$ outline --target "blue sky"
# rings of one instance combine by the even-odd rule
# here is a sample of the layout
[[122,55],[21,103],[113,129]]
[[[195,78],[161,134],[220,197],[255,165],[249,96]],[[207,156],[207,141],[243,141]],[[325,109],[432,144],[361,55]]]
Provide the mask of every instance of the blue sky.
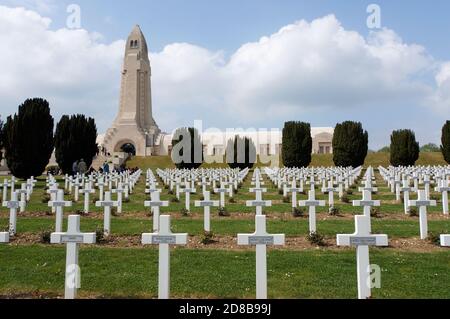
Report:
[[[196,119],[204,119],[206,127],[281,127],[285,120],[305,120],[316,126],[330,126],[347,119],[361,121],[369,132],[371,148],[378,148],[389,143],[389,135],[393,129],[410,128],[415,130],[421,143],[439,143],[441,126],[450,116],[450,43],[447,39],[450,28],[450,1],[436,0],[430,4],[424,1],[307,1],[237,0],[221,1],[189,0],[150,1],[146,0],[114,1],[92,0],[0,0],[0,6],[4,6],[0,49],[0,63],[10,65],[11,75],[5,70],[3,76],[9,83],[0,85],[5,107],[0,107],[0,113],[3,117],[13,112],[24,98],[34,94],[48,98],[53,103],[55,119],[66,113],[83,112],[96,118],[100,131],[104,131],[114,118],[118,105],[118,92],[124,41],[135,23],[141,24],[152,53],[154,117],[164,130],[170,131],[177,126],[190,125]],[[81,27],[85,35],[66,29],[67,5],[77,3],[81,9]],[[381,7],[382,30],[368,30],[366,7],[374,2]],[[15,66],[9,59],[20,51],[27,63]],[[24,84],[15,79],[19,72],[28,75]],[[19,6],[26,7],[28,13],[16,11]],[[60,43],[61,48],[49,47],[49,43]],[[45,65],[55,60],[60,67]],[[45,26],[44,18],[50,18],[52,22]],[[11,36],[16,31],[21,42]],[[316,68],[304,61],[314,61]],[[42,83],[49,76],[53,80]],[[33,58],[27,55],[32,50]]]

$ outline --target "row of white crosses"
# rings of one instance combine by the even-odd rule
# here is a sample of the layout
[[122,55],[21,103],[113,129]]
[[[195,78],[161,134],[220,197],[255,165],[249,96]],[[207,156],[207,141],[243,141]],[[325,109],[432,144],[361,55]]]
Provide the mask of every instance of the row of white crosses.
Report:
[[[428,236],[428,226],[427,207],[437,206],[437,200],[430,200],[430,185],[433,181],[436,186],[435,191],[441,193],[442,199],[443,214],[448,216],[448,193],[450,189],[449,185],[450,167],[440,166],[429,166],[425,167],[419,166],[417,167],[388,167],[390,168],[379,167],[380,172],[384,179],[391,187],[391,191],[395,191],[397,195],[401,191],[404,195],[404,206],[405,214],[409,213],[411,207],[418,207],[419,211],[420,238],[425,240]],[[410,195],[411,191],[417,193],[417,200],[411,200]],[[446,238],[444,234],[440,243],[445,247]],[[411,179],[414,186],[411,188]],[[423,189],[418,188],[423,184]]]

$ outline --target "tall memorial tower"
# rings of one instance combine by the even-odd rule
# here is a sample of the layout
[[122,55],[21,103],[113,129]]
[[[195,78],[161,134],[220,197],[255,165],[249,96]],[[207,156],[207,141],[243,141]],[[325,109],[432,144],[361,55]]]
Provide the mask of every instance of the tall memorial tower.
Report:
[[161,132],[153,118],[152,111],[151,84],[151,68],[148,53],[147,43],[143,34],[138,24],[132,31],[127,40],[122,73],[119,112],[114,122],[105,135],[103,146],[111,153],[116,152],[120,152],[124,145],[130,145],[134,146],[137,156],[147,156],[154,155],[155,149],[155,145],[157,138]]

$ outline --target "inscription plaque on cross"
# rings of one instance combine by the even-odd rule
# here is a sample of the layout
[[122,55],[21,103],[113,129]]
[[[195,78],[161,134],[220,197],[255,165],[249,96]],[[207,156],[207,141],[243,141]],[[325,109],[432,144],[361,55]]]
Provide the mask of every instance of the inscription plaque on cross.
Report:
[[256,299],[267,299],[267,246],[278,245],[284,245],[285,241],[285,234],[268,234],[266,230],[266,216],[262,215],[255,216],[255,225],[256,231],[252,234],[238,234],[238,245],[245,245],[256,246]]
[[367,299],[371,297],[370,267],[369,254],[369,246],[388,246],[388,236],[383,234],[379,235],[372,235],[369,230],[369,217],[362,215],[355,216],[355,234],[337,234],[337,246],[356,246],[357,270],[358,299]]
[[68,228],[67,232],[56,232],[51,234],[51,244],[66,244],[66,259],[65,282],[65,299],[76,299],[77,290],[80,286],[81,278],[80,270],[78,265],[79,245],[82,244],[96,244],[96,233],[84,233],[80,232],[80,215],[71,215],[68,219]]
[[256,198],[255,200],[246,201],[246,206],[249,207],[256,207],[256,215],[263,215],[263,207],[268,207],[272,206],[272,201],[270,200],[264,201],[262,198],[262,191],[257,191],[255,192]]
[[158,295],[159,299],[169,299],[170,295],[170,245],[186,245],[187,243],[188,233],[176,234],[171,232],[170,221],[170,215],[160,215],[160,227],[159,232],[153,233],[146,233],[142,234],[142,245],[159,245],[159,258]]
[[59,190],[57,194],[56,199],[55,201],[49,201],[48,204],[49,207],[55,207],[56,213],[55,232],[62,232],[63,222],[63,208],[66,207],[71,207],[73,202],[69,201],[65,201],[64,198],[64,192],[63,190]]

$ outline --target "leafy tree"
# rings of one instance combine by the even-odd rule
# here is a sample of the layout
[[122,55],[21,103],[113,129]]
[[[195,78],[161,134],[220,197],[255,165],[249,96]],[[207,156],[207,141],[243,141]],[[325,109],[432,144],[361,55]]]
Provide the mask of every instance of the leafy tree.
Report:
[[440,152],[440,147],[437,145],[433,143],[429,143],[429,144],[424,145],[420,148],[420,152]]
[[311,162],[312,146],[311,127],[309,123],[290,121],[292,122],[286,122],[283,129],[282,146],[282,160],[285,167],[308,167]]
[[72,174],[72,166],[75,161],[83,159],[88,167],[90,167],[94,158],[98,152],[98,146],[96,142],[97,138],[97,130],[94,118],[87,118],[83,115],[71,115],[73,116],[64,115],[58,123],[56,128],[55,137],[55,153],[57,162],[64,174]]
[[441,140],[442,144],[441,149],[443,155],[446,162],[450,164],[450,121],[447,121],[443,127],[442,130],[442,136]]
[[336,166],[345,167],[357,167],[363,165],[368,152],[368,135],[367,131],[364,131],[361,123],[357,122],[346,121],[340,124],[337,124],[334,132],[333,141],[333,160]]
[[172,145],[172,152],[171,156],[173,162],[178,169],[197,169],[202,165],[203,161],[203,147],[200,136],[197,129],[191,127],[187,128],[180,128],[176,130],[173,136]]
[[420,151],[419,144],[416,140],[414,131],[408,130],[399,130],[393,132],[391,136],[391,143],[390,150],[391,148],[390,161],[391,165],[396,166],[413,166],[418,159]]
[[227,144],[226,153],[226,160],[229,167],[233,169],[236,168],[244,169],[247,168],[251,169],[254,165],[256,161],[256,148],[254,142],[250,138],[237,136],[233,139],[230,139]]
[[32,176],[40,176],[44,171],[48,163],[54,148],[54,138],[53,133],[54,121],[50,113],[49,103],[45,100],[40,98],[28,99],[18,108],[18,113],[13,116],[9,116],[4,127],[4,139],[5,157],[9,168],[12,174],[19,178],[26,179]]

